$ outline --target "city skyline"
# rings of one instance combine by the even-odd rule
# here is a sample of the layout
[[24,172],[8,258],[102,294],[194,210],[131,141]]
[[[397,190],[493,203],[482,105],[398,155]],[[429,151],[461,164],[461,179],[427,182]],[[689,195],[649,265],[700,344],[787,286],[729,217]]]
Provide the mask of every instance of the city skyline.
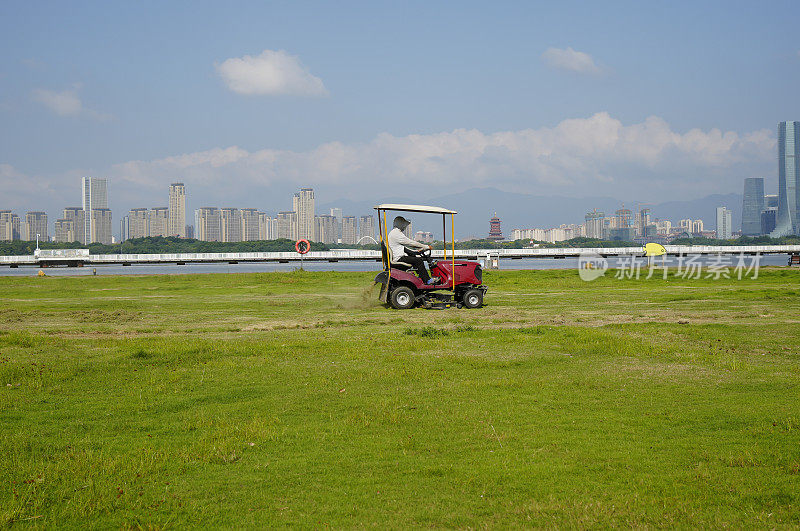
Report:
[[[330,207],[330,214],[318,215],[314,188],[304,187],[292,195],[292,210],[279,211],[274,218],[255,208],[205,207],[195,210],[195,226],[185,225],[187,195],[184,182],[169,184],[169,207],[134,208],[121,218],[119,241],[140,237],[165,236],[185,237],[190,234],[200,240],[232,242],[287,238],[333,243],[355,244],[375,236],[375,223],[371,216],[344,216],[342,207]],[[741,221],[738,232],[733,225],[733,210],[725,206],[715,206],[715,231],[703,231],[703,220],[682,219],[679,226],[691,235],[729,239],[735,235],[756,236],[766,234],[776,237],[799,234],[798,207],[800,203],[800,167],[795,163],[800,151],[800,121],[778,122],[778,195],[764,195],[764,177],[744,178]],[[638,201],[634,212],[622,206],[609,218],[595,208],[585,215],[584,223],[563,224],[548,229],[515,227],[512,231],[512,239],[529,239],[555,242],[578,237],[601,237],[606,240],[667,242],[682,231],[673,228],[671,220],[654,218],[651,224],[651,209]],[[81,182],[82,209],[64,208],[64,218],[55,220],[53,241],[70,241],[112,243],[112,212],[108,207],[108,178],[82,177]],[[32,239],[33,234],[48,241],[49,231],[47,212],[27,211],[24,222],[10,211],[4,210],[0,219],[0,237],[7,239]],[[501,241],[500,221],[495,211],[488,238]]]
[[[560,241],[574,237],[597,237],[610,240],[635,239],[646,236],[650,233],[612,231],[621,228],[646,226],[650,224],[650,207],[626,210],[623,203],[619,203],[612,216],[606,216],[595,208],[585,214],[585,223],[565,223],[553,225],[549,228],[519,228],[525,225],[516,225],[508,229],[508,233],[524,234],[523,238],[529,238],[546,241]],[[258,209],[250,207],[204,207],[195,211],[195,224],[184,226],[189,238],[207,239],[202,230],[197,228],[196,213],[202,210],[216,210],[219,222],[224,224],[223,211],[238,216],[237,223],[242,223],[242,227],[234,232],[237,236],[227,236],[222,225],[210,237],[214,241],[253,241],[256,233],[259,239],[290,238],[297,239],[299,234],[298,212],[294,210],[279,212],[274,217]],[[314,236],[309,239],[326,243],[354,243],[375,232],[375,221],[373,215],[359,216],[352,215],[342,216],[343,208],[330,208],[330,214],[318,213],[314,215]],[[136,207],[120,218],[120,238],[113,238],[117,242],[131,238],[151,236],[169,236],[169,207]],[[704,220],[698,219],[664,218],[653,218],[653,235],[657,241],[664,241],[662,236],[675,237],[680,229],[688,222],[688,229],[681,233],[695,236],[716,237],[714,230],[704,230]],[[83,210],[79,207],[64,207],[62,219],[57,219],[50,225],[56,225],[50,240],[66,242],[68,237],[83,223]],[[3,216],[6,212],[15,218],[18,228],[14,240],[26,233],[26,216],[38,212],[28,212],[22,216],[22,222],[16,213],[0,209],[0,240],[4,239]],[[763,202],[770,207],[762,215],[777,212],[777,195],[766,194]],[[261,216],[260,221],[251,223],[250,236],[246,237],[247,230],[243,217],[248,213]],[[342,238],[342,222],[355,223],[346,237]],[[300,193],[296,192],[291,196],[293,209],[299,208]],[[486,234],[472,233],[467,238],[484,238]],[[627,212],[628,221],[618,222],[622,212]],[[745,190],[749,181],[763,181],[763,178],[747,178],[745,182]],[[732,227],[734,235],[740,234],[739,225]],[[100,209],[101,214],[110,215],[110,209]],[[304,188],[309,192],[313,198],[314,189]],[[326,228],[326,223],[337,228],[330,230]],[[170,195],[175,185],[180,183],[170,184]],[[183,200],[187,197],[182,187]],[[645,216],[646,221],[642,223],[641,216]],[[427,230],[417,231],[427,235]],[[331,234],[339,235],[335,240]],[[713,222],[717,216],[710,216]]]
[[[529,239],[554,242],[580,237],[591,237],[609,240],[668,242],[670,238],[683,235],[713,237],[720,237],[716,231],[705,231],[703,220],[682,219],[674,225],[671,220],[652,218],[648,207],[638,208],[634,211],[625,208],[623,203],[610,217],[595,209],[585,214],[585,223],[562,224],[556,227],[526,229],[514,228],[510,230],[510,239]],[[255,208],[223,207],[205,207],[195,210],[195,224],[186,226],[184,231],[191,232],[191,237],[201,240],[227,242],[266,240],[282,238],[301,239],[298,209],[314,207],[314,189],[304,188],[292,195],[292,211],[283,211],[273,217]],[[374,243],[377,227],[374,215],[342,215],[343,208],[330,208],[330,214],[313,214],[313,236],[303,238],[324,243]],[[133,208],[121,218],[121,238],[115,241],[152,236],[169,236],[170,209],[166,207]],[[84,210],[68,206],[64,211],[64,219],[56,220],[54,241],[68,242],[79,225]],[[10,215],[17,219],[17,239],[29,229],[31,217],[43,217],[46,226],[47,215],[43,212],[26,212],[26,221],[20,224],[19,217],[9,211],[0,210],[0,240],[10,230],[11,222],[5,219]],[[718,228],[720,208],[727,213],[726,231],[722,234],[731,237],[731,210],[718,206],[716,219]],[[427,240],[435,237],[434,231],[416,231]],[[185,189],[180,182],[169,185],[171,200],[176,184],[181,185],[181,192],[185,200]],[[110,215],[110,209],[94,209],[102,215]],[[499,230],[500,221],[495,213],[492,223]],[[410,237],[414,230],[410,224],[407,231]],[[46,229],[40,229],[44,240],[47,236]],[[306,194],[307,201],[301,201],[302,193]],[[85,178],[81,188],[87,190]],[[765,200],[778,196],[765,196]]]

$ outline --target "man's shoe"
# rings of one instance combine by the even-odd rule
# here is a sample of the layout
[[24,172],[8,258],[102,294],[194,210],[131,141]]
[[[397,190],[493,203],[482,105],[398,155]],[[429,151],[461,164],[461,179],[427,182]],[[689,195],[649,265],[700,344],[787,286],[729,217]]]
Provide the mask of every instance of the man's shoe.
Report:
[[426,285],[434,285],[439,283],[440,281],[439,277],[431,277],[426,283]]

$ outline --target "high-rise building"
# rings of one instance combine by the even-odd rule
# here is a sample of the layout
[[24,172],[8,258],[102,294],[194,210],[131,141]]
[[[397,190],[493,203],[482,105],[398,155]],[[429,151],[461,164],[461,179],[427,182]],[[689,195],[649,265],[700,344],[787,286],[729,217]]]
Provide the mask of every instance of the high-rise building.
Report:
[[186,238],[186,213],[185,206],[186,196],[184,183],[172,183],[169,188],[169,208],[168,235]]
[[616,223],[616,228],[626,228],[631,227],[632,223],[632,211],[628,209],[622,208],[615,211]]
[[147,215],[147,224],[148,228],[147,235],[151,237],[165,237],[169,235],[169,207],[155,207],[150,210]]
[[702,220],[698,219],[699,220],[693,220],[691,224],[691,228],[690,232],[694,234],[699,234],[703,232],[704,230],[704,224]]
[[512,229],[511,234],[511,239],[514,240],[528,239],[532,240],[545,241],[545,230],[533,228],[534,229]]
[[221,208],[220,214],[221,242],[242,242],[242,220],[240,211],[236,208]]
[[731,239],[732,235],[732,211],[724,207],[716,207],[716,235],[717,239]]
[[636,228],[631,226],[620,227],[618,226],[607,230],[605,236],[604,234],[605,239],[612,241],[619,241],[632,242],[636,237]]
[[240,209],[241,227],[241,235],[242,241],[256,241],[260,240],[260,213],[257,209],[251,208]]
[[130,210],[127,216],[127,235],[122,235],[124,239],[144,238],[150,235],[149,223],[148,209],[144,208],[135,208]]
[[221,241],[220,210],[215,207],[203,207],[195,211],[195,238],[204,241]]
[[603,212],[598,212],[595,208],[592,212],[588,212],[585,216],[586,237],[590,238],[603,239],[603,219],[605,216]]
[[354,216],[343,216],[342,221],[342,243],[345,244],[351,245],[356,243],[357,229],[357,218]]
[[671,233],[672,227],[672,222],[668,220],[660,220],[656,219],[655,223],[657,234],[662,235],[667,235]]
[[315,209],[315,200],[313,188],[302,188],[299,193],[295,195],[296,203],[294,211],[297,212],[298,235],[298,239],[304,239],[313,240],[315,229],[314,221]]
[[82,244],[86,245],[86,237],[85,226],[86,222],[85,211],[79,207],[66,207],[63,211],[63,219],[70,220],[74,223],[75,240]]
[[640,236],[646,236],[646,227],[651,224],[650,221],[650,217],[651,217],[649,208],[642,208],[637,211],[636,216],[636,224],[637,234]]
[[376,232],[375,218],[371,215],[359,216],[359,229],[357,243],[365,244],[366,243],[374,243]]
[[96,208],[91,210],[90,223],[91,230],[89,243],[96,242],[104,244],[112,244],[112,213],[110,209],[106,208]]
[[434,242],[434,236],[432,232],[424,231],[417,231],[414,235],[413,239],[419,242],[424,243],[430,244]]
[[768,208],[761,213],[761,234],[769,234],[775,229],[777,216],[777,208]]
[[11,217],[12,235],[14,240],[18,240],[21,239],[21,231],[22,223],[20,218],[17,214],[12,214]]
[[408,225],[406,227],[402,232],[408,237],[411,238],[413,233],[413,222],[409,221]]
[[56,242],[63,243],[67,243],[77,241],[75,231],[75,224],[73,220],[67,219],[59,219],[55,221],[54,228],[54,237]]
[[326,244],[336,243],[338,239],[338,224],[335,216],[329,215],[324,215],[320,216],[315,216],[315,234],[314,241]]
[[27,229],[27,236],[24,238],[28,241],[33,241],[37,239],[45,241],[49,240],[48,233],[48,218],[45,212],[38,211],[26,212],[25,222]]
[[337,225],[337,239],[342,238],[342,226],[343,210],[340,208],[330,208],[330,215],[335,217]]
[[277,214],[276,230],[277,228],[276,237],[278,239],[285,239],[296,240],[298,239],[297,222],[297,212],[282,211]]
[[258,212],[258,240],[270,240],[275,239],[273,230],[274,226],[273,220],[270,216],[263,212]]
[[15,215],[9,210],[0,210],[0,241],[12,241],[15,239],[13,231],[12,218]]
[[777,210],[778,206],[778,194],[766,194],[765,197],[765,209],[774,208]]
[[130,238],[129,233],[129,218],[127,214],[120,219],[120,243],[125,241]]
[[276,239],[275,224],[275,220],[263,212],[258,212],[258,240],[264,241],[265,240],[271,240]]
[[770,234],[771,237],[778,237],[790,235],[800,235],[800,213],[797,209],[800,205],[800,160],[800,122],[796,121],[779,122],[778,129],[778,151],[779,175],[778,205],[776,227]]
[[185,230],[186,228],[186,238],[190,239],[194,239],[195,238],[195,234],[194,225],[186,225]]
[[775,229],[776,225],[778,205],[778,195],[765,195],[765,208],[761,214],[761,234],[766,235],[770,234]]
[[105,213],[95,216],[90,212],[95,209],[108,209],[108,186],[107,179],[84,177],[82,180],[82,206],[85,213],[85,222],[84,226],[85,236],[82,243],[90,243],[98,240],[92,240],[92,234],[104,233],[103,229],[99,231],[92,225],[94,219],[105,219],[106,215]]
[[762,234],[761,229],[761,214],[765,209],[764,178],[746,178],[744,181],[743,206],[742,215],[742,236],[756,236]]

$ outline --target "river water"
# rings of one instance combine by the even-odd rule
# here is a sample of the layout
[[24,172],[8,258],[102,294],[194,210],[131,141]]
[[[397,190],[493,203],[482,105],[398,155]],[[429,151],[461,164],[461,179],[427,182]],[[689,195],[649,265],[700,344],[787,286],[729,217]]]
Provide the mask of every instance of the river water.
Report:
[[[78,268],[61,267],[41,269],[48,276],[133,275],[195,274],[222,273],[239,273],[293,271],[300,268],[299,262],[289,263],[190,264],[180,266],[172,264],[138,265],[127,266],[117,265],[101,265]],[[578,269],[578,258],[557,259],[541,258],[539,259],[502,259],[499,263],[499,270],[535,270],[558,269]],[[380,262],[372,261],[346,261],[341,262],[305,262],[302,267],[308,271],[355,271],[359,272],[380,271],[382,267]],[[40,269],[34,266],[21,266],[15,269],[5,266],[0,268],[0,276],[36,276]],[[759,260],[759,267],[770,266],[787,266],[788,254],[762,256]],[[630,267],[629,259],[608,258],[609,268],[621,268]],[[698,261],[705,269],[716,260],[712,257],[699,257]],[[739,256],[732,256],[727,264],[731,268],[735,267]],[[745,257],[746,264],[750,267],[752,257]],[[677,266],[677,261],[673,261],[669,266]]]

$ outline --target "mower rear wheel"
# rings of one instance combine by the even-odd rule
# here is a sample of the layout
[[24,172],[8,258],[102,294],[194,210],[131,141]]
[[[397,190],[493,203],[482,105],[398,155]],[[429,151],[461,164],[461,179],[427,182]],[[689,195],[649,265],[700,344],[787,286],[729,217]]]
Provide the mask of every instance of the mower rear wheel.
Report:
[[399,286],[392,291],[390,297],[391,306],[397,309],[409,309],[413,307],[415,303],[415,296],[413,290],[406,286]]
[[472,309],[481,307],[483,304],[483,292],[478,289],[470,289],[463,293],[462,301],[465,307]]

